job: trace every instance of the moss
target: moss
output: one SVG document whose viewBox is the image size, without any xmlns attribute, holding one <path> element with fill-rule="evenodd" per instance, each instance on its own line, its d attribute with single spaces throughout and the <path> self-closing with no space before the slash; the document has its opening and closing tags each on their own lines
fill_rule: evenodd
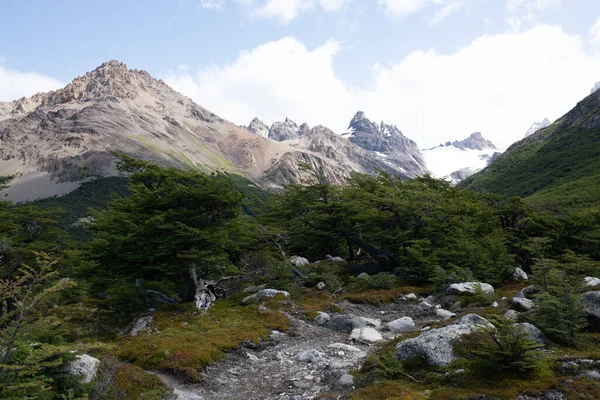
<svg viewBox="0 0 600 400">
<path fill-rule="evenodd" d="M 326 291 L 322 291 L 315 289 L 309 289 L 294 298 L 298 306 L 306 312 L 315 312 L 319 311 L 337 313 L 341 313 L 344 311 L 341 307 L 334 303 L 335 297 Z"/>
<path fill-rule="evenodd" d="M 207 313 L 201 313 L 194 309 L 193 304 L 188 304 L 188 309 L 183 312 L 157 312 L 151 327 L 160 333 L 145 334 L 121 339 L 118 343 L 117 356 L 148 370 L 165 370 L 182 375 L 191 382 L 200 380 L 205 366 L 213 363 L 224 357 L 226 352 L 236 348 L 246 341 L 258 342 L 266 337 L 273 330 L 287 331 L 289 324 L 287 317 L 279 312 L 268 309 L 260 311 L 256 306 L 239 306 L 227 301 L 217 302 Z"/>
<path fill-rule="evenodd" d="M 400 288 L 393 288 L 395 289 L 383 290 L 370 290 L 360 293 L 356 293 L 348 294 L 344 297 L 349 301 L 356 304 L 361 304 L 380 305 L 392 303 L 399 299 L 401 295 L 406 292 Z"/>
<path fill-rule="evenodd" d="M 406 384 L 400 381 L 382 381 L 372 386 L 355 391 L 349 398 L 349 400 L 412 400 L 425 399 L 426 397 L 415 392 Z"/>
<path fill-rule="evenodd" d="M 112 390 L 117 392 L 116 398 L 127 400 L 135 400 L 139 399 L 150 400 L 159 400 L 171 398 L 172 392 L 169 388 L 165 386 L 159 378 L 146 372 L 135 366 L 130 364 L 122 364 L 115 372 L 114 378 L 117 387 Z"/>
</svg>

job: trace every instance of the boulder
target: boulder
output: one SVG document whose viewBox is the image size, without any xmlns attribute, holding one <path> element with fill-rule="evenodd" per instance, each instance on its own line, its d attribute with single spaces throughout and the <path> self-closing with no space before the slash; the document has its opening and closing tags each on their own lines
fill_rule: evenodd
<svg viewBox="0 0 600 400">
<path fill-rule="evenodd" d="M 361 273 L 356 277 L 359 279 L 367 279 L 369 278 L 369 274 L 365 273 L 367 272 L 363 272 Z"/>
<path fill-rule="evenodd" d="M 299 267 L 304 266 L 309 264 L 309 263 L 308 259 L 298 256 L 293 256 L 289 258 L 288 258 L 287 262 L 295 267 Z"/>
<path fill-rule="evenodd" d="M 417 301 L 418 299 L 417 295 L 413 293 L 408 293 L 410 294 L 403 295 L 402 298 L 407 301 L 411 302 L 413 301 Z"/>
<path fill-rule="evenodd" d="M 316 286 L 317 289 L 320 290 L 324 290 L 326 286 L 327 285 L 323 282 L 318 282 Z"/>
<path fill-rule="evenodd" d="M 325 258 L 326 261 L 340 262 L 344 262 L 346 261 L 342 258 L 338 256 L 333 257 L 329 255 L 326 255 Z"/>
<path fill-rule="evenodd" d="M 600 286 L 600 278 L 592 277 L 585 277 L 584 280 L 584 285 L 587 287 L 596 287 Z"/>
<path fill-rule="evenodd" d="M 259 302 L 267 298 L 271 298 L 275 297 L 280 294 L 289 299 L 290 295 L 287 291 L 283 291 L 272 289 L 264 289 L 252 295 L 246 297 L 241 301 L 246 304 Z"/>
<path fill-rule="evenodd" d="M 327 361 L 325 354 L 313 348 L 307 349 L 298 353 L 296 358 L 301 362 L 318 364 Z"/>
<path fill-rule="evenodd" d="M 533 325 L 524 321 L 523 323 L 516 323 L 511 326 L 518 327 L 524 331 L 528 335 L 530 339 L 538 344 L 544 344 L 548 342 L 545 337 L 539 329 Z"/>
<path fill-rule="evenodd" d="M 590 327 L 596 331 L 600 331 L 600 291 L 591 291 L 583 294 L 582 299 L 585 307 L 585 311 Z"/>
<path fill-rule="evenodd" d="M 361 328 L 357 328 L 353 329 L 350 335 L 350 340 L 356 340 L 371 343 L 375 343 L 384 340 L 382 336 L 378 331 L 373 328 L 369 327 L 363 327 Z"/>
<path fill-rule="evenodd" d="M 333 343 L 328 345 L 328 349 L 333 352 L 339 355 L 339 352 L 348 353 L 351 358 L 361 359 L 366 357 L 366 353 L 360 349 L 354 346 L 342 343 Z"/>
<path fill-rule="evenodd" d="M 66 367 L 68 373 L 72 375 L 77 375 L 82 377 L 82 382 L 86 384 L 91 382 L 95 378 L 100 362 L 101 361 L 86 354 L 81 355 L 77 355 L 75 360 L 68 363 Z"/>
<path fill-rule="evenodd" d="M 522 269 L 517 267 L 513 272 L 512 275 L 512 280 L 517 282 L 521 282 L 529 280 L 527 275 Z"/>
<path fill-rule="evenodd" d="M 153 316 L 151 315 L 149 316 L 145 316 L 136 318 L 131 329 L 130 334 L 130 335 L 134 336 L 138 335 L 141 331 L 145 330 L 148 326 L 153 320 Z"/>
<path fill-rule="evenodd" d="M 598 371 L 594 370 L 586 370 L 579 374 L 583 377 L 588 379 L 600 381 L 600 374 Z"/>
<path fill-rule="evenodd" d="M 246 293 L 255 293 L 260 291 L 264 289 L 266 289 L 266 285 L 264 284 L 256 286 L 251 286 L 244 288 L 243 292 Z"/>
<path fill-rule="evenodd" d="M 452 318 L 456 316 L 456 314 L 450 311 L 439 308 L 434 310 L 436 315 L 444 320 L 444 321 Z"/>
<path fill-rule="evenodd" d="M 422 306 L 428 307 L 429 308 L 433 307 L 436 301 L 435 297 L 433 296 L 429 296 L 426 298 L 421 300 L 419 304 Z"/>
<path fill-rule="evenodd" d="M 350 333 L 357 328 L 361 328 L 365 326 L 365 322 L 361 319 L 353 315 L 350 314 L 346 315 L 337 315 L 331 318 L 325 325 L 325 327 L 334 331 L 346 333 Z"/>
<path fill-rule="evenodd" d="M 330 315 L 326 313 L 322 312 L 318 312 L 320 313 L 314 318 L 314 322 L 319 325 L 325 325 L 330 319 Z"/>
<path fill-rule="evenodd" d="M 494 289 L 492 285 L 486 283 L 476 282 L 466 282 L 460 283 L 451 284 L 446 291 L 450 294 L 460 295 L 467 294 L 474 294 L 479 287 L 485 294 L 492 295 L 494 294 Z"/>
<path fill-rule="evenodd" d="M 499 305 L 497 301 L 495 301 L 490 305 L 495 308 L 499 307 Z"/>
<path fill-rule="evenodd" d="M 523 297 L 516 297 L 512 299 L 512 304 L 513 308 L 519 311 L 528 311 L 532 309 L 535 305 L 534 305 L 533 301 Z"/>
<path fill-rule="evenodd" d="M 358 317 L 364 322 L 365 326 L 369 326 L 378 329 L 380 328 L 382 324 L 381 320 L 373 318 L 362 317 Z"/>
<path fill-rule="evenodd" d="M 430 364 L 436 366 L 447 366 L 455 357 L 452 345 L 453 341 L 463 335 L 469 334 L 482 327 L 493 328 L 493 325 L 483 318 L 475 314 L 469 314 L 460 318 L 454 322 L 444 327 L 423 332 L 418 337 L 407 339 L 397 344 L 397 356 L 400 361 L 403 361 L 418 357 L 425 357 Z"/>
<path fill-rule="evenodd" d="M 346 387 L 350 387 L 354 385 L 354 379 L 352 375 L 348 374 L 345 374 L 340 377 L 336 383 L 336 387 L 341 387 L 339 388 Z"/>
<path fill-rule="evenodd" d="M 519 318 L 520 314 L 518 311 L 512 310 L 507 310 L 505 314 L 504 313 L 504 318 L 508 319 L 509 320 L 517 321 Z"/>
<path fill-rule="evenodd" d="M 411 332 L 415 330 L 415 325 L 413 319 L 410 317 L 405 316 L 387 323 L 387 328 L 391 331 L 395 333 L 406 333 Z"/>
</svg>

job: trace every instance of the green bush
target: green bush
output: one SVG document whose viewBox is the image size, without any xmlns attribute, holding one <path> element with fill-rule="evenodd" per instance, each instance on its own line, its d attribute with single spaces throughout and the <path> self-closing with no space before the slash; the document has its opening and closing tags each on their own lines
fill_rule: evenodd
<svg viewBox="0 0 600 400">
<path fill-rule="evenodd" d="M 388 290 L 399 286 L 401 282 L 399 278 L 394 275 L 390 274 L 379 274 L 370 276 L 366 279 L 369 289 L 383 289 Z"/>
</svg>

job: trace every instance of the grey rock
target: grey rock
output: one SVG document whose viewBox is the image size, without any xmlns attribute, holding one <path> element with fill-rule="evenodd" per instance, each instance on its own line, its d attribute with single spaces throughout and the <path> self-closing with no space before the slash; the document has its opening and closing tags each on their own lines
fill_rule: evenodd
<svg viewBox="0 0 600 400">
<path fill-rule="evenodd" d="M 530 339 L 538 344 L 546 344 L 547 340 L 543 334 L 538 328 L 531 324 L 526 322 L 521 323 L 516 323 L 512 325 L 521 329 L 526 332 Z"/>
<path fill-rule="evenodd" d="M 513 320 L 515 321 L 519 319 L 520 314 L 518 311 L 512 310 L 507 310 L 505 314 L 504 313 L 504 318 L 508 319 L 509 320 Z"/>
<path fill-rule="evenodd" d="M 449 311 L 455 312 L 459 311 L 462 307 L 462 303 L 460 301 L 456 301 L 456 302 L 452 304 L 449 308 Z"/>
<path fill-rule="evenodd" d="M 456 314 L 450 311 L 442 309 L 435 309 L 435 312 L 436 316 L 440 317 L 444 321 L 452 318 L 456 316 Z"/>
<path fill-rule="evenodd" d="M 254 118 L 251 122 L 247 128 L 248 131 L 253 134 L 263 137 L 268 137 L 269 131 L 269 127 L 257 118 Z"/>
<path fill-rule="evenodd" d="M 354 340 L 371 343 L 375 343 L 383 340 L 382 334 L 375 329 L 371 327 L 364 327 L 358 328 L 353 329 L 350 335 L 350 340 Z"/>
<path fill-rule="evenodd" d="M 575 362 L 571 361 L 570 361 L 563 363 L 559 368 L 559 369 L 563 374 L 573 374 L 579 371 L 579 365 Z"/>
<path fill-rule="evenodd" d="M 306 123 L 302 123 L 299 128 L 297 134 L 297 136 L 301 136 L 306 134 L 310 132 L 311 130 L 310 126 Z"/>
<path fill-rule="evenodd" d="M 531 127 L 527 130 L 524 137 L 528 137 L 532 135 L 542 129 L 547 127 L 551 125 L 551 122 L 546 118 L 541 122 L 534 122 Z"/>
<path fill-rule="evenodd" d="M 584 281 L 585 286 L 590 287 L 595 287 L 600 286 L 600 278 L 592 277 L 586 277 L 585 276 Z"/>
<path fill-rule="evenodd" d="M 512 305 L 515 310 L 522 311 L 528 311 L 534 308 L 535 304 L 530 300 L 526 298 L 516 297 L 512 299 Z"/>
<path fill-rule="evenodd" d="M 430 364 L 436 366 L 444 366 L 449 364 L 455 357 L 452 345 L 453 341 L 463 335 L 469 334 L 482 327 L 493 328 L 493 325 L 483 318 L 475 314 L 469 314 L 460 318 L 454 322 L 442 328 L 434 329 L 421 333 L 418 337 L 407 339 L 401 342 L 396 346 L 398 359 L 403 361 L 417 357 L 425 357 Z"/>
<path fill-rule="evenodd" d="M 309 349 L 301 351 L 297 355 L 297 360 L 301 362 L 317 364 L 322 363 L 327 361 L 326 355 L 323 353 L 315 349 Z"/>
<path fill-rule="evenodd" d="M 369 274 L 365 273 L 367 272 L 363 272 L 361 273 L 356 277 L 359 279 L 367 279 L 369 278 Z"/>
<path fill-rule="evenodd" d="M 600 331 L 600 291 L 590 291 L 592 292 L 587 292 L 582 295 L 582 300 L 585 307 L 585 311 L 588 321 L 590 327 L 595 330 Z"/>
<path fill-rule="evenodd" d="M 153 320 L 153 316 L 151 315 L 149 316 L 144 316 L 136 318 L 134 322 L 131 330 L 130 333 L 131 336 L 135 336 L 137 335 L 148 327 Z"/>
<path fill-rule="evenodd" d="M 496 149 L 495 145 L 490 141 L 485 139 L 480 132 L 474 132 L 467 138 L 461 141 L 456 141 L 452 142 L 451 146 L 464 150 L 470 149 L 477 150 Z"/>
<path fill-rule="evenodd" d="M 327 255 L 325 258 L 326 261 L 343 262 L 345 262 L 346 261 L 342 258 L 338 256 L 332 257 L 334 256 Z"/>
<path fill-rule="evenodd" d="M 353 386 L 354 382 L 354 379 L 352 375 L 348 374 L 345 374 L 340 377 L 336 383 L 337 388 L 338 387 L 349 387 Z"/>
<path fill-rule="evenodd" d="M 326 286 L 327 285 L 323 282 L 319 282 L 318 284 L 317 282 L 316 288 L 319 290 L 324 290 Z"/>
<path fill-rule="evenodd" d="M 67 372 L 72 375 L 77 375 L 82 377 L 82 382 L 86 384 L 91 382 L 95 377 L 97 373 L 100 364 L 100 360 L 97 359 L 86 354 L 81 355 L 77 355 L 75 360 L 72 361 L 67 364 L 66 367 Z"/>
<path fill-rule="evenodd" d="M 490 305 L 495 308 L 499 307 L 499 305 L 497 301 L 495 301 Z"/>
<path fill-rule="evenodd" d="M 288 258 L 287 262 L 295 267 L 301 267 L 309 264 L 309 263 L 308 259 L 298 256 L 293 256 Z"/>
<path fill-rule="evenodd" d="M 276 297 L 278 295 L 282 295 L 289 299 L 290 295 L 287 291 L 283 291 L 272 289 L 264 289 L 254 294 L 246 297 L 241 301 L 246 304 L 259 302 L 265 299 L 270 298 Z"/>
<path fill-rule="evenodd" d="M 149 300 L 159 303 L 164 304 L 172 304 L 177 302 L 176 300 L 169 296 L 161 292 L 156 291 L 152 290 L 146 290 L 146 295 Z"/>
<path fill-rule="evenodd" d="M 405 295 L 404 294 L 402 298 L 407 301 L 411 302 L 412 301 L 417 301 L 418 299 L 418 297 L 413 293 L 409 293 Z"/>
<path fill-rule="evenodd" d="M 435 297 L 433 296 L 429 296 L 426 298 L 421 300 L 419 304 L 426 307 L 430 308 L 433 307 L 436 301 Z"/>
<path fill-rule="evenodd" d="M 600 374 L 598 371 L 594 370 L 586 370 L 581 372 L 581 376 L 588 379 L 600 381 Z"/>
<path fill-rule="evenodd" d="M 478 288 L 480 289 L 485 293 L 489 295 L 494 295 L 494 289 L 492 285 L 486 283 L 476 282 L 462 282 L 464 283 L 459 283 L 451 284 L 446 291 L 450 294 L 460 295 L 463 294 L 474 294 Z"/>
<path fill-rule="evenodd" d="M 363 321 L 365 326 L 369 326 L 377 329 L 381 327 L 383 325 L 382 324 L 381 320 L 375 318 L 371 318 L 365 317 L 360 316 L 359 318 Z"/>
<path fill-rule="evenodd" d="M 533 285 L 531 285 L 524 288 L 518 292 L 515 296 L 515 297 L 520 298 L 528 298 L 534 294 L 538 293 L 538 289 Z"/>
<path fill-rule="evenodd" d="M 405 316 L 387 323 L 387 327 L 391 332 L 398 333 L 406 333 L 411 332 L 415 330 L 415 325 L 413 320 L 411 317 Z"/>
<path fill-rule="evenodd" d="M 330 315 L 326 313 L 322 312 L 318 312 L 320 313 L 314 318 L 314 322 L 319 325 L 325 325 L 330 319 Z"/>
<path fill-rule="evenodd" d="M 243 292 L 248 293 L 255 293 L 260 291 L 266 288 L 266 285 L 264 284 L 256 286 L 252 286 L 246 287 L 243 291 Z"/>
<path fill-rule="evenodd" d="M 274 122 L 271 126 L 268 133 L 268 138 L 278 141 L 283 141 L 291 139 L 298 137 L 299 128 L 297 124 L 288 118 L 287 118 L 282 122 Z"/>
<path fill-rule="evenodd" d="M 361 319 L 353 315 L 336 315 L 331 318 L 325 325 L 325 327 L 334 331 L 346 333 L 350 333 L 357 328 L 361 328 L 365 326 L 365 322 Z"/>
<path fill-rule="evenodd" d="M 521 282 L 529 280 L 527 275 L 522 269 L 517 267 L 514 271 L 512 275 L 512 280 L 517 282 Z"/>
</svg>

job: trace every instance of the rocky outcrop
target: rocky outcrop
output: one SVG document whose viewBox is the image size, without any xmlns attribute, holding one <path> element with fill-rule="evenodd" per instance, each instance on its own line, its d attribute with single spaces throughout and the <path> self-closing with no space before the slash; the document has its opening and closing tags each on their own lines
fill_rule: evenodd
<svg viewBox="0 0 600 400">
<path fill-rule="evenodd" d="M 462 150 L 466 150 L 469 149 L 474 150 L 497 149 L 495 145 L 491 141 L 487 140 L 482 136 L 481 132 L 474 132 L 467 138 L 463 140 L 459 141 L 455 141 L 451 143 L 451 145 Z"/>
<path fill-rule="evenodd" d="M 404 340 L 396 346 L 398 360 L 404 361 L 418 357 L 424 357 L 432 365 L 440 367 L 450 364 L 455 357 L 452 345 L 453 341 L 463 335 L 469 334 L 480 328 L 493 328 L 493 325 L 483 318 L 475 314 L 469 314 L 464 316 L 452 323 L 442 328 L 434 329 L 421 333 L 418 337 Z"/>
<path fill-rule="evenodd" d="M 517 267 L 513 272 L 512 276 L 511 276 L 513 281 L 520 282 L 526 281 L 528 280 L 528 276 L 527 275 L 522 269 Z"/>
<path fill-rule="evenodd" d="M 465 294 L 475 294 L 477 290 L 481 290 L 488 295 L 494 295 L 494 289 L 492 285 L 486 283 L 476 282 L 464 282 L 460 283 L 451 284 L 446 291 L 450 294 L 462 295 Z"/>
<path fill-rule="evenodd" d="M 299 129 L 298 125 L 287 117 L 284 122 L 274 122 L 271 126 L 268 133 L 268 138 L 278 141 L 283 141 L 291 139 L 298 137 Z"/>
<path fill-rule="evenodd" d="M 583 294 L 582 299 L 585 306 L 585 311 L 590 327 L 595 330 L 600 332 L 600 291 L 591 291 Z"/>
<path fill-rule="evenodd" d="M 423 175 L 426 171 L 425 162 L 420 150 L 416 143 L 405 136 L 396 126 L 386 124 L 382 122 L 378 125 L 368 119 L 362 111 L 358 111 L 352 119 L 348 129 L 351 131 L 344 135 L 353 143 L 368 151 L 375 152 L 389 165 L 402 169 L 407 174 L 411 176 Z"/>
<path fill-rule="evenodd" d="M 600 88 L 600 82 L 596 82 L 592 88 L 590 92 L 590 94 L 592 94 L 599 90 Z"/>
<path fill-rule="evenodd" d="M 97 359 L 86 354 L 81 355 L 77 355 L 75 360 L 72 361 L 67 364 L 66 369 L 69 374 L 79 376 L 81 377 L 84 384 L 90 383 L 95 377 L 97 373 L 100 364 L 100 360 Z"/>
<path fill-rule="evenodd" d="M 276 297 L 276 296 L 280 295 L 286 298 L 290 298 L 290 294 L 286 291 L 282 291 L 273 289 L 264 289 L 254 294 L 246 297 L 241 301 L 246 304 L 259 302 L 265 299 L 272 298 Z"/>
<path fill-rule="evenodd" d="M 260 120 L 258 118 L 254 118 L 250 123 L 246 129 L 251 133 L 259 136 L 267 138 L 269 134 L 269 127 Z"/>
</svg>

